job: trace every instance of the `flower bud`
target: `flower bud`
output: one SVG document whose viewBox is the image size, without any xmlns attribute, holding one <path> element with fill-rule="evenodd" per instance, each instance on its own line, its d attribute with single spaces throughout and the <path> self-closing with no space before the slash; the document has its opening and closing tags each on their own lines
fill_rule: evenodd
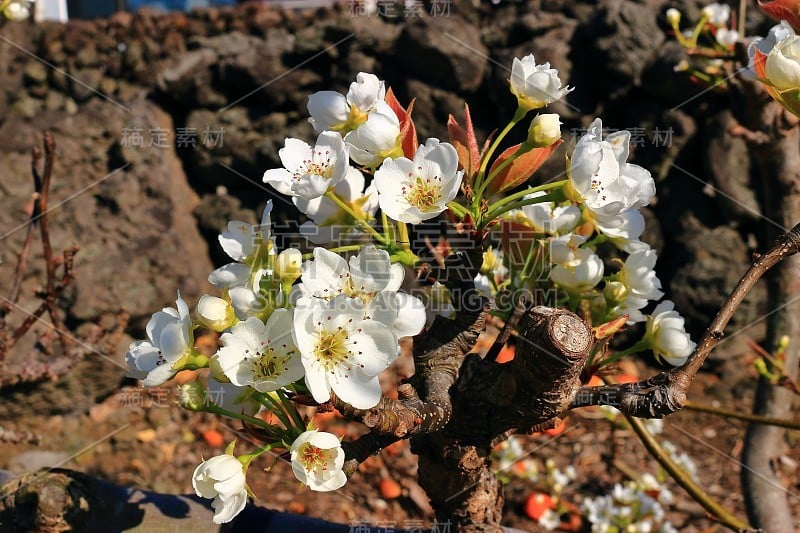
<svg viewBox="0 0 800 533">
<path fill-rule="evenodd" d="M 782 41 L 772 49 L 767 57 L 765 66 L 767 79 L 771 82 L 776 89 L 780 91 L 791 89 L 800 89 L 800 36 L 793 35 Z"/>
<path fill-rule="evenodd" d="M 628 290 L 624 283 L 617 281 L 613 281 L 606 283 L 602 294 L 612 307 L 617 304 L 625 300 Z"/>
<path fill-rule="evenodd" d="M 558 114 L 540 114 L 533 119 L 529 127 L 527 141 L 535 147 L 543 147 L 550 146 L 561 138 L 561 131 L 560 127 L 561 123 Z"/>
<path fill-rule="evenodd" d="M 199 412 L 204 411 L 207 406 L 207 398 L 205 385 L 198 381 L 190 381 L 180 386 L 178 390 L 178 404 L 186 410 Z"/>
<path fill-rule="evenodd" d="M 203 295 L 198 302 L 196 309 L 199 322 L 210 329 L 220 332 L 232 326 L 236 319 L 233 307 L 226 300 L 216 297 L 208 295 Z"/>
<path fill-rule="evenodd" d="M 681 18 L 681 12 L 677 9 L 673 8 L 669 8 L 666 12 L 666 19 L 669 25 L 674 28 L 678 28 Z"/>
<path fill-rule="evenodd" d="M 302 255 L 300 251 L 293 248 L 282 251 L 277 257 L 276 272 L 281 281 L 285 283 L 292 283 L 302 275 Z"/>
<path fill-rule="evenodd" d="M 11 21 L 22 21 L 28 19 L 30 16 L 30 12 L 29 3 L 22 0 L 12 0 L 5 8 L 2 14 Z"/>
</svg>

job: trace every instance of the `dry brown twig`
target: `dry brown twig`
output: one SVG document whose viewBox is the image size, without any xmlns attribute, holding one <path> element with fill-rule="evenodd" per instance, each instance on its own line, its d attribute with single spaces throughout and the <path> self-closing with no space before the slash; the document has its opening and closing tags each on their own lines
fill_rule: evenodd
<svg viewBox="0 0 800 533">
<path fill-rule="evenodd" d="M 33 148 L 31 156 L 31 170 L 34 188 L 32 197 L 33 207 L 27 221 L 24 240 L 18 254 L 11 288 L 8 297 L 0 297 L 0 388 L 55 379 L 65 374 L 91 350 L 85 344 L 78 346 L 60 319 L 57 300 L 74 279 L 74 258 L 79 249 L 77 245 L 70 246 L 59 256 L 53 254 L 49 228 L 48 201 L 56 158 L 56 144 L 51 132 L 44 132 L 41 148 Z M 48 361 L 29 361 L 17 368 L 8 368 L 5 363 L 8 352 L 31 328 L 46 313 L 50 317 L 50 326 L 57 337 L 63 353 Z M 33 312 L 21 310 L 18 306 L 36 226 L 39 226 L 46 276 L 44 287 L 35 293 L 43 301 Z M 110 353 L 124 330 L 128 318 L 125 313 L 120 313 L 112 326 L 107 329 L 100 328 L 102 332 L 92 341 L 106 347 L 104 351 Z M 6 318 L 16 309 L 25 315 L 18 325 L 12 329 Z"/>
</svg>

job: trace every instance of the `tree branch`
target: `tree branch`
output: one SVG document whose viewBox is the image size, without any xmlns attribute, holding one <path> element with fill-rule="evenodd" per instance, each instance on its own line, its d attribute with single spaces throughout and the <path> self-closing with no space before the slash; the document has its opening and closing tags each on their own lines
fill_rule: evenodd
<svg viewBox="0 0 800 533">
<path fill-rule="evenodd" d="M 790 231 L 782 235 L 764 255 L 754 254 L 754 261 L 727 299 L 692 353 L 683 365 L 639 382 L 610 386 L 581 388 L 569 409 L 595 405 L 610 405 L 616 407 L 624 414 L 642 418 L 659 418 L 680 410 L 686 403 L 686 395 L 694 377 L 711 351 L 724 336 L 724 329 L 748 292 L 765 273 L 785 259 L 800 251 L 800 223 Z"/>
</svg>

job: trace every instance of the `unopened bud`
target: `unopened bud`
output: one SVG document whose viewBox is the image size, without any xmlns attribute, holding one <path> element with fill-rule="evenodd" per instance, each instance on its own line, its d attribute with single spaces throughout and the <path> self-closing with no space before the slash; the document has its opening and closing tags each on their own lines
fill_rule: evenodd
<svg viewBox="0 0 800 533">
<path fill-rule="evenodd" d="M 627 296 L 628 290 L 624 283 L 616 281 L 607 282 L 603 291 L 603 295 L 610 306 L 614 306 L 624 301 L 625 297 Z"/>
<path fill-rule="evenodd" d="M 205 386 L 200 381 L 191 381 L 180 386 L 178 392 L 178 404 L 185 409 L 191 411 L 204 411 L 207 406 L 207 398 Z"/>
<path fill-rule="evenodd" d="M 533 119 L 529 127 L 527 141 L 536 148 L 551 146 L 561 138 L 560 119 L 559 114 L 540 114 Z"/>
<path fill-rule="evenodd" d="M 666 19 L 669 25 L 674 28 L 678 28 L 681 18 L 681 12 L 677 9 L 673 8 L 669 8 L 666 12 Z"/>
<path fill-rule="evenodd" d="M 210 329 L 220 332 L 230 327 L 235 323 L 236 319 L 234 310 L 230 303 L 224 299 L 208 295 L 203 295 L 198 302 L 196 309 L 198 321 Z"/>
<path fill-rule="evenodd" d="M 300 251 L 293 248 L 282 251 L 277 257 L 276 272 L 283 283 L 292 283 L 302 275 L 302 255 Z"/>
</svg>

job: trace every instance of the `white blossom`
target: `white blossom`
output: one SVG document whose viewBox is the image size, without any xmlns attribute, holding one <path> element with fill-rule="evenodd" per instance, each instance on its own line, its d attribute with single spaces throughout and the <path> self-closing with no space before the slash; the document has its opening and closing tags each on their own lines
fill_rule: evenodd
<svg viewBox="0 0 800 533">
<path fill-rule="evenodd" d="M 243 284 L 236 286 L 232 286 L 227 292 L 236 316 L 240 320 L 245 320 L 252 316 L 257 316 L 267 311 L 267 302 L 261 294 L 261 285 L 262 279 L 270 279 L 273 275 L 273 270 L 262 268 L 250 270 L 248 266 L 248 271 L 247 276 Z"/>
<path fill-rule="evenodd" d="M 591 249 L 585 248 L 578 248 L 574 254 L 574 259 L 562 265 L 556 265 L 550 272 L 550 279 L 569 292 L 574 293 L 581 293 L 590 290 L 602 279 L 604 268 L 603 261 Z"/>
<path fill-rule="evenodd" d="M 417 151 L 413 161 L 403 157 L 395 159 L 387 159 L 375 173 L 375 183 L 378 191 L 380 207 L 385 214 L 395 220 L 413 224 L 435 217 L 446 209 L 446 204 L 454 199 L 460 188 L 463 172 L 458 170 L 458 156 L 454 146 L 431 137 Z"/>
<path fill-rule="evenodd" d="M 330 400 L 331 390 L 341 399 L 359 409 L 367 409 L 375 406 L 382 395 L 378 374 L 387 368 L 399 355 L 399 344 L 393 331 L 377 320 L 365 319 L 365 304 L 358 298 L 351 298 L 344 293 L 328 301 L 309 299 L 309 304 L 295 308 L 293 332 L 296 345 L 301 352 L 306 384 L 316 401 L 320 403 Z"/>
<path fill-rule="evenodd" d="M 679 25 L 681 18 L 681 13 L 678 9 L 674 8 L 669 8 L 666 12 L 666 17 L 667 21 L 671 26 L 676 27 Z"/>
<path fill-rule="evenodd" d="M 339 132 L 325 131 L 319 134 L 314 148 L 299 139 L 286 138 L 284 148 L 279 150 L 279 156 L 284 168 L 266 170 L 262 180 L 269 184 L 279 192 L 289 196 L 296 196 L 308 201 L 320 197 L 346 177 L 349 166 L 349 156 L 348 149 Z"/>
<path fill-rule="evenodd" d="M 545 509 L 543 513 L 538 520 L 538 524 L 546 530 L 551 531 L 558 529 L 561 524 L 561 519 L 558 513 L 557 513 L 551 509 Z"/>
<path fill-rule="evenodd" d="M 246 480 L 242 464 L 233 456 L 225 454 L 213 457 L 201 463 L 195 470 L 192 477 L 192 484 L 197 495 L 204 498 L 213 499 L 212 505 L 214 512 L 213 522 L 217 524 L 228 523 L 243 510 L 247 502 Z"/>
<path fill-rule="evenodd" d="M 621 250 L 631 253 L 649 248 L 649 245 L 639 240 L 645 228 L 645 221 L 643 216 L 639 210 L 633 209 L 628 209 L 612 216 L 597 215 L 594 218 L 594 224 L 598 231 L 609 238 L 610 241 Z"/>
<path fill-rule="evenodd" d="M 265 324 L 258 318 L 252 317 L 233 326 L 230 332 L 222 334 L 220 338 L 223 345 L 217 352 L 218 363 L 226 377 L 236 386 L 250 386 L 260 392 L 272 392 L 290 384 L 303 377 L 303 368 L 299 353 L 294 344 L 291 333 L 292 323 L 292 312 L 286 309 L 275 309 Z"/>
<path fill-rule="evenodd" d="M 715 34 L 715 38 L 718 43 L 723 46 L 729 47 L 736 43 L 739 38 L 739 34 L 737 30 L 724 28 L 718 28 Z"/>
<path fill-rule="evenodd" d="M 534 109 L 542 107 L 552 102 L 560 99 L 573 89 L 562 86 L 557 69 L 550 68 L 549 61 L 537 66 L 533 55 L 529 54 L 521 59 L 515 57 L 512 64 L 512 71 L 510 81 L 512 93 L 517 97 L 519 106 L 528 109 Z"/>
<path fill-rule="evenodd" d="M 228 223 L 228 229 L 219 235 L 218 239 L 225 253 L 234 261 L 212 271 L 208 278 L 209 283 L 213 286 L 222 289 L 252 285 L 252 279 L 257 269 L 255 263 L 259 254 L 268 253 L 274 253 L 274 247 L 271 241 L 270 218 L 273 203 L 270 199 L 265 206 L 260 224 L 254 225 L 240 221 L 232 221 Z"/>
<path fill-rule="evenodd" d="M 561 124 L 559 114 L 539 114 L 532 120 L 528 130 L 527 141 L 535 147 L 546 147 L 550 146 L 561 138 Z"/>
<path fill-rule="evenodd" d="M 756 37 L 752 40 L 748 48 L 748 53 L 749 59 L 747 73 L 752 78 L 756 77 L 754 62 L 757 51 L 768 57 L 774 49 L 778 54 L 784 42 L 789 40 L 788 39 L 795 36 L 795 30 L 784 20 L 770 29 L 766 38 Z M 776 47 L 780 43 L 782 44 Z"/>
<path fill-rule="evenodd" d="M 602 141 L 602 123 L 598 117 L 591 125 L 587 133 L 581 137 L 574 149 L 570 163 L 569 176 L 572 187 L 580 196 L 583 203 L 594 213 L 604 216 L 613 216 L 627 209 L 637 208 L 648 205 L 655 193 L 655 183 L 650 173 L 640 166 L 626 163 L 629 151 L 630 132 L 626 130 L 613 133 Z"/>
<path fill-rule="evenodd" d="M 290 447 L 292 471 L 297 479 L 314 491 L 330 491 L 339 489 L 347 482 L 347 478 L 342 469 L 344 463 L 345 455 L 338 438 L 332 434 L 314 429 L 301 433 Z"/>
<path fill-rule="evenodd" d="M 356 81 L 352 83 L 346 96 L 334 91 L 320 91 L 309 95 L 307 108 L 311 116 L 309 121 L 317 132 L 328 130 L 340 131 L 354 129 L 352 126 L 364 122 L 368 114 L 376 109 L 379 102 L 383 102 L 385 97 L 385 83 L 373 74 L 361 72 L 356 75 Z"/>
<path fill-rule="evenodd" d="M 521 208 L 522 212 L 532 223 L 535 229 L 544 233 L 557 234 L 571 231 L 577 226 L 581 219 L 581 212 L 579 207 L 571 203 L 563 206 L 557 206 L 552 202 L 544 202 L 526 205 Z M 525 199 L 530 199 L 545 196 L 545 191 L 539 191 L 526 196 Z"/>
<path fill-rule="evenodd" d="M 657 306 L 647 321 L 646 328 L 646 337 L 649 341 L 656 358 L 662 359 L 671 365 L 676 366 L 683 364 L 694 349 L 696 345 L 685 330 L 684 320 L 674 308 L 673 301 L 665 300 Z"/>
<path fill-rule="evenodd" d="M 617 276 L 617 282 L 610 282 L 604 290 L 605 298 L 613 303 L 612 312 L 613 316 L 621 316 L 625 314 L 629 314 L 628 324 L 644 321 L 645 317 L 640 310 L 646 306 L 649 301 L 657 300 L 662 297 L 661 284 L 654 269 L 657 258 L 656 251 L 648 248 L 635 251 L 627 257 L 622 268 Z"/>
<path fill-rule="evenodd" d="M 405 273 L 402 265 L 391 263 L 388 252 L 377 249 L 373 244 L 368 244 L 356 255 L 350 258 L 349 264 L 342 256 L 320 247 L 314 249 L 314 259 L 304 264 L 300 283 L 296 288 L 305 300 L 298 302 L 298 306 L 308 305 L 309 299 L 328 300 L 342 294 L 361 300 L 365 306 L 365 318 L 376 320 L 386 325 L 399 337 L 417 335 L 425 325 L 425 308 L 419 298 L 398 291 L 403 281 Z"/>
<path fill-rule="evenodd" d="M 302 224 L 299 229 L 301 234 L 314 244 L 340 243 L 345 238 L 351 238 L 350 234 L 360 230 L 351 218 L 332 199 L 322 196 L 308 201 L 294 196 L 293 201 L 297 208 L 311 219 Z M 334 193 L 343 201 L 353 206 L 358 211 L 373 218 L 378 206 L 377 193 L 373 183 L 364 191 L 365 180 L 363 174 L 357 169 L 351 166 L 344 179 L 334 187 Z"/>
<path fill-rule="evenodd" d="M 132 342 L 125 356 L 126 362 L 130 369 L 129 377 L 142 380 L 144 387 L 151 387 L 160 385 L 172 377 L 174 373 L 173 365 L 190 352 L 193 348 L 192 324 L 187 303 L 178 295 L 176 302 L 177 310 L 172 308 L 165 308 L 158 312 L 153 314 L 146 327 L 147 340 L 143 340 Z"/>
<path fill-rule="evenodd" d="M 729 4 L 713 3 L 703 7 L 702 12 L 703 16 L 707 18 L 709 23 L 718 28 L 725 26 L 729 20 L 730 14 L 730 8 Z"/>
<path fill-rule="evenodd" d="M 366 121 L 358 127 L 345 135 L 344 139 L 349 148 L 350 156 L 356 163 L 369 167 L 377 167 L 386 157 L 396 157 L 402 154 L 399 119 L 389 105 L 381 101 L 376 104 L 375 110 L 370 113 Z"/>
<path fill-rule="evenodd" d="M 585 237 L 573 234 L 566 234 L 566 235 L 555 237 L 551 239 L 549 244 L 550 256 L 550 261 L 557 265 L 564 265 L 568 266 L 573 265 L 575 261 L 579 261 L 579 247 L 586 242 Z"/>
<path fill-rule="evenodd" d="M 766 76 L 770 83 L 778 90 L 795 90 L 800 89 L 800 36 L 796 35 L 789 35 L 785 39 L 781 40 L 777 46 L 774 46 L 766 58 L 765 69 Z"/>
<path fill-rule="evenodd" d="M 219 381 L 210 376 L 207 382 L 206 395 L 207 401 L 230 412 L 243 414 L 253 416 L 265 408 L 258 401 L 253 398 L 253 393 L 254 389 L 248 386 L 239 386 L 232 383 Z M 209 361 L 213 365 L 218 363 L 214 357 Z"/>
</svg>

